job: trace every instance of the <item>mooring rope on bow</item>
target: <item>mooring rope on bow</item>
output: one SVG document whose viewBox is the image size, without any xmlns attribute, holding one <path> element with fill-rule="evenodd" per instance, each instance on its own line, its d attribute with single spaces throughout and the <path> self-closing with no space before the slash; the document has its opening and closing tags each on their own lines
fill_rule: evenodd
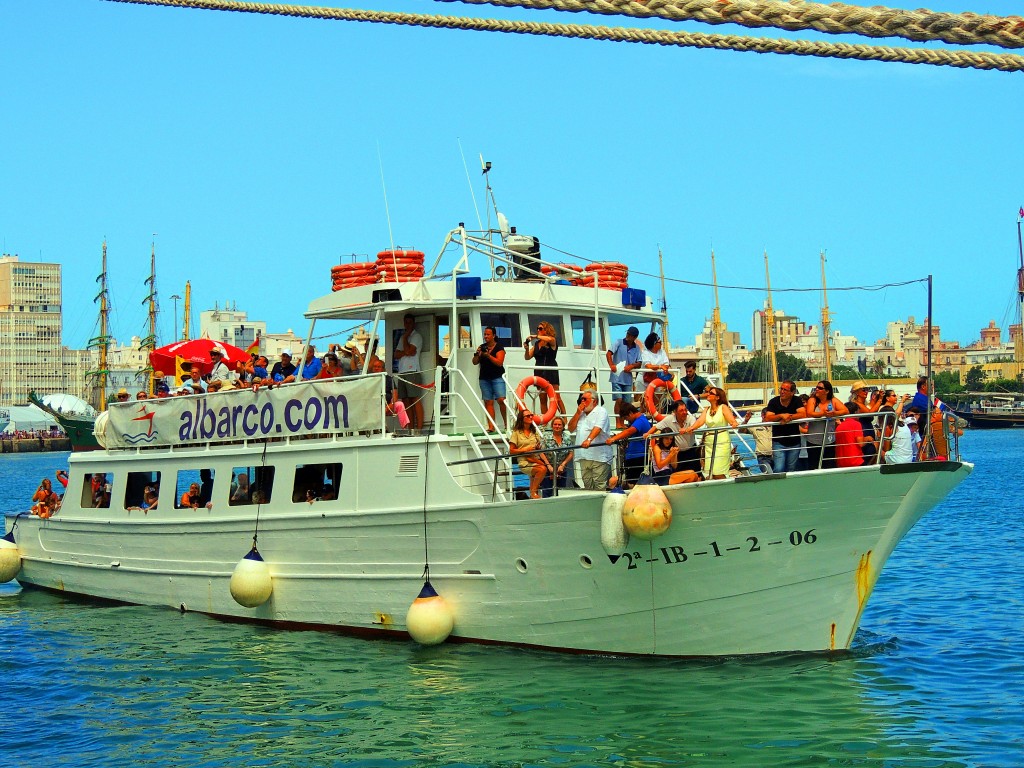
<svg viewBox="0 0 1024 768">
<path fill-rule="evenodd" d="M 403 25 L 447 29 L 455 29 L 549 36 L 760 53 L 769 53 L 945 66 L 1010 72 L 1024 70 L 1024 56 L 1016 54 L 1000 54 L 976 51 L 914 48 L 763 38 L 578 24 L 568 24 L 473 18 L 253 2 L 234 2 L 230 0 L 105 0 L 111 2 L 264 14 L 297 17 Z"/>
<path fill-rule="evenodd" d="M 735 24 L 751 28 L 774 28 L 791 31 L 815 31 L 827 34 L 851 34 L 874 38 L 897 37 L 918 42 L 939 41 L 960 45 L 986 44 L 1004 48 L 1024 48 L 1024 18 L 1017 16 L 1004 17 L 966 13 L 935 12 L 923 9 L 913 11 L 875 6 L 871 8 L 840 3 L 825 4 L 779 0 L 599 0 L 457 0 L 468 3 L 648 18 L 654 17 L 675 21 L 696 21 L 712 25 Z"/>
</svg>

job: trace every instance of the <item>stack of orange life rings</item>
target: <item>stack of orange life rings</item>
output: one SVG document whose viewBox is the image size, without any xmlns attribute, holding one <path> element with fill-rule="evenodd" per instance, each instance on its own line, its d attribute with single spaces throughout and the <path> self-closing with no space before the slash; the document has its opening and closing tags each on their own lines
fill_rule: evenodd
<svg viewBox="0 0 1024 768">
<path fill-rule="evenodd" d="M 377 256 L 376 271 L 378 279 L 382 282 L 407 282 L 419 280 L 424 276 L 424 253 L 419 251 L 402 249 L 380 251 Z"/>
<path fill-rule="evenodd" d="M 377 267 L 375 262 L 359 262 L 361 263 L 341 264 L 331 268 L 332 284 L 332 290 L 337 291 L 348 288 L 372 284 L 377 281 Z"/>
<path fill-rule="evenodd" d="M 594 287 L 596 275 L 599 288 L 613 290 L 620 290 L 628 287 L 628 267 L 622 263 L 614 262 L 595 262 L 586 267 L 583 274 L 573 282 L 578 285 L 589 287 Z"/>
</svg>

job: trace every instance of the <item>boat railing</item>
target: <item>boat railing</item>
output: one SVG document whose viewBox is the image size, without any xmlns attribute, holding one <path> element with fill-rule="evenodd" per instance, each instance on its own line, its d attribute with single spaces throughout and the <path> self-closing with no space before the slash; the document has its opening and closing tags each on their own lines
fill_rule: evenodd
<svg viewBox="0 0 1024 768">
<path fill-rule="evenodd" d="M 740 432 L 752 432 L 760 428 L 771 429 L 772 423 L 742 424 L 736 427 L 703 427 L 694 431 L 698 460 L 680 463 L 677 469 L 691 469 L 699 473 L 702 480 L 708 480 L 713 471 L 715 455 L 721 450 L 729 451 L 727 477 L 739 477 L 773 473 L 771 455 L 758 455 L 749 445 L 736 439 Z M 449 462 L 448 467 L 479 467 L 461 471 L 460 478 L 480 489 L 491 483 L 491 500 L 510 498 L 527 498 L 528 475 L 517 468 L 518 458 L 552 452 L 550 448 L 515 454 L 505 453 Z M 834 435 L 834 426 L 841 418 L 869 422 L 877 447 L 861 467 L 885 463 L 883 444 L 898 416 L 891 412 L 873 412 L 824 418 L 806 418 L 789 422 L 798 426 L 818 424 L 822 427 L 823 445 L 821 450 L 812 450 L 818 446 L 812 443 L 810 453 L 813 457 L 797 467 L 800 471 L 838 468 L 829 434 Z M 671 472 L 660 478 L 656 475 L 652 443 L 662 437 L 676 437 L 680 433 L 666 430 L 647 437 L 640 435 L 614 442 L 615 448 L 612 461 L 612 476 L 620 482 L 627 477 L 624 455 L 627 442 L 644 441 L 643 472 L 661 482 L 669 483 Z M 568 470 L 565 476 L 552 483 L 552 478 L 546 477 L 541 487 L 542 495 L 549 496 L 577 489 L 573 470 Z M 913 460 L 940 460 L 948 458 L 960 459 L 956 433 L 950 435 L 952 449 L 949 456 L 938 455 L 923 449 Z M 579 450 L 582 444 L 565 445 L 558 450 Z M 806 444 L 784 449 L 795 451 L 806 450 Z M 499 477 L 507 482 L 499 485 Z"/>
</svg>

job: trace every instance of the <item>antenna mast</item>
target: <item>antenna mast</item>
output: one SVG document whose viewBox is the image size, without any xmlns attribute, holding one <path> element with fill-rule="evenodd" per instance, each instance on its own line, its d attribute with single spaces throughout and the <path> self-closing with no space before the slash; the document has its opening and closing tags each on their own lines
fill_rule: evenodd
<svg viewBox="0 0 1024 768">
<path fill-rule="evenodd" d="M 712 327 L 715 340 L 716 355 L 716 359 L 718 370 L 722 378 L 722 388 L 726 391 L 726 373 L 724 369 L 721 335 L 721 326 L 715 257 L 713 248 L 711 252 L 712 274 L 714 290 L 714 305 L 712 321 Z"/>
<path fill-rule="evenodd" d="M 770 280 L 769 265 L 767 251 L 765 250 L 764 255 L 767 295 L 767 305 L 765 315 L 766 331 L 769 354 L 769 360 L 774 394 L 778 393 L 779 384 L 777 362 L 775 338 L 775 317 L 773 307 Z"/>
<path fill-rule="evenodd" d="M 662 250 L 659 245 L 658 252 L 659 272 L 662 296 L 662 311 L 665 315 L 663 326 L 663 345 L 667 355 L 670 350 L 669 333 L 669 323 L 667 311 L 667 296 L 666 292 Z"/>
<path fill-rule="evenodd" d="M 823 344 L 824 378 L 830 382 L 832 378 L 831 371 L 831 362 L 829 346 L 830 328 L 830 316 L 827 299 L 827 292 L 825 270 L 825 263 L 826 257 L 825 252 L 823 249 L 820 253 L 822 288 L 822 307 L 821 316 L 822 322 Z"/>
</svg>

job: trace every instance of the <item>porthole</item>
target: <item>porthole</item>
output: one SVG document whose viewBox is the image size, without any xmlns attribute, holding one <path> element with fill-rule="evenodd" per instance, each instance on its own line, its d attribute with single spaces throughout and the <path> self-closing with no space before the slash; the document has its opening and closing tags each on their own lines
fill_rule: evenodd
<svg viewBox="0 0 1024 768">
<path fill-rule="evenodd" d="M 515 562 L 516 567 L 518 571 L 522 573 L 526 573 L 528 569 L 528 566 L 525 560 L 521 558 L 517 558 Z"/>
<path fill-rule="evenodd" d="M 591 559 L 587 554 L 582 554 L 579 559 L 580 565 L 585 569 L 589 569 L 593 567 L 593 563 Z"/>
</svg>

